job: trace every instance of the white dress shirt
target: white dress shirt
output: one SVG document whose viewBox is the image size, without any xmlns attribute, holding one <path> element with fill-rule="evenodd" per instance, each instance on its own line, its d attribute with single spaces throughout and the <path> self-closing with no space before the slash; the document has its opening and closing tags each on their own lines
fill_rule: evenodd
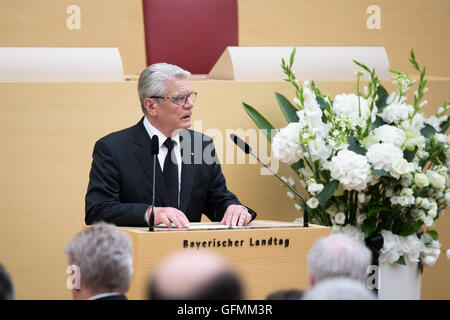
<svg viewBox="0 0 450 320">
<path fill-rule="evenodd" d="M 144 126 L 151 139 L 156 133 L 159 140 L 159 148 L 158 159 L 162 172 L 164 169 L 164 165 L 165 159 L 168 153 L 168 148 L 164 144 L 164 143 L 168 137 L 167 137 L 162 133 L 148 121 L 146 117 L 144 117 Z M 180 203 L 181 183 L 181 169 L 182 171 L 181 158 L 180 137 L 178 133 L 174 136 L 170 138 L 175 142 L 174 149 L 173 149 L 177 160 L 178 172 L 178 204 Z"/>
</svg>

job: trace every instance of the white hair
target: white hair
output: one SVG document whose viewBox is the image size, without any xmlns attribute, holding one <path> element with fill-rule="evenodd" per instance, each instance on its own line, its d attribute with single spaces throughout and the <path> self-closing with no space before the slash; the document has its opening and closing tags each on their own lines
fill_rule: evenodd
<svg viewBox="0 0 450 320">
<path fill-rule="evenodd" d="M 377 299 L 376 295 L 367 288 L 364 284 L 357 280 L 348 278 L 335 278 L 322 281 L 310 289 L 306 291 L 303 297 L 303 300 L 375 300 Z"/>
<path fill-rule="evenodd" d="M 144 105 L 144 100 L 149 97 L 154 96 L 162 96 L 166 94 L 167 89 L 166 85 L 166 81 L 184 79 L 188 78 L 191 74 L 191 73 L 175 65 L 164 63 L 157 63 L 151 65 L 144 70 L 141 74 L 138 81 L 138 90 L 141 106 L 145 115 L 146 111 Z"/>
<path fill-rule="evenodd" d="M 118 230 L 114 225 L 102 222 L 98 222 L 88 229 L 84 230 L 75 236 L 65 249 L 69 264 L 78 266 L 80 270 L 81 280 L 81 284 L 98 293 L 105 292 L 114 292 L 127 293 L 130 284 L 133 272 L 133 253 L 131 240 L 127 234 Z"/>
<path fill-rule="evenodd" d="M 371 263 L 371 251 L 363 244 L 343 234 L 334 234 L 327 237 L 317 240 L 308 252 L 307 260 L 308 264 L 308 271 L 316 283 L 324 279 L 335 277 L 347 277 L 365 282 L 367 278 L 367 269 Z"/>
</svg>

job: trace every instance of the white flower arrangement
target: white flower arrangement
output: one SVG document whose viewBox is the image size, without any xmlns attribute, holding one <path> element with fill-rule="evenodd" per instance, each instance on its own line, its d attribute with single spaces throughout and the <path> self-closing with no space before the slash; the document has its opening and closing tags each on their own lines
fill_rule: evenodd
<svg viewBox="0 0 450 320">
<path fill-rule="evenodd" d="M 285 97 L 276 93 L 277 100 L 288 122 L 287 127 L 276 130 L 265 118 L 245 102 L 244 109 L 265 133 L 272 145 L 272 155 L 291 166 L 310 196 L 306 204 L 313 223 L 330 226 L 333 232 L 343 232 L 363 242 L 368 237 L 380 234 L 384 237 L 384 244 L 380 251 L 380 262 L 407 264 L 418 262 L 420 267 L 424 265 L 431 266 L 435 264 L 441 251 L 437 232 L 432 228 L 450 202 L 450 139 L 445 133 L 450 123 L 450 119 L 444 115 L 448 111 L 449 101 L 445 101 L 434 116 L 427 118 L 419 109 L 428 103 L 422 100 L 426 91 L 425 68 L 419 67 L 412 49 L 410 60 L 420 76 L 412 105 L 406 104 L 406 92 L 418 81 L 412 81 L 407 73 L 391 69 L 396 90 L 389 95 L 373 71 L 361 63 L 354 61 L 362 70 L 356 72 L 357 94 L 338 94 L 332 102 L 331 96 L 324 96 L 314 82 L 305 81 L 301 84 L 292 71 L 295 54 L 295 48 L 287 64 L 282 58 L 282 67 L 288 81 L 294 86 L 296 95 L 292 103 Z M 361 94 L 359 86 L 365 71 L 371 78 Z M 305 205 L 300 202 L 294 205 L 298 211 Z"/>
</svg>

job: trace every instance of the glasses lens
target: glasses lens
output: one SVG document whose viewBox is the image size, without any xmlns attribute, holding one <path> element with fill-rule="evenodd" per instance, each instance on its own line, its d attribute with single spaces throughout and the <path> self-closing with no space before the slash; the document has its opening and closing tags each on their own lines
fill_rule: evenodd
<svg viewBox="0 0 450 320">
<path fill-rule="evenodd" d="M 189 96 L 190 100 L 194 103 L 196 100 L 197 96 L 197 92 L 191 92 Z"/>
</svg>

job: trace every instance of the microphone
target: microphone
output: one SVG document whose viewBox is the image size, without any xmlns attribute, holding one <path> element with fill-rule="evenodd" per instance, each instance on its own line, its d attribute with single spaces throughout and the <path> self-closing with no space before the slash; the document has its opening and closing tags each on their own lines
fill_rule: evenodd
<svg viewBox="0 0 450 320">
<path fill-rule="evenodd" d="M 233 142 L 243 151 L 247 154 L 251 154 L 254 157 L 275 176 L 285 185 L 300 198 L 301 198 L 304 204 L 304 206 L 303 227 L 308 227 L 308 216 L 307 205 L 305 199 L 294 189 L 290 186 L 276 173 L 256 156 L 256 155 L 252 153 L 252 148 L 244 141 L 234 134 L 230 134 L 230 137 Z"/>
<path fill-rule="evenodd" d="M 157 135 L 156 134 L 152 136 L 151 145 L 151 153 L 153 156 L 153 181 L 152 202 L 152 207 L 149 219 L 149 231 L 153 232 L 154 230 L 154 215 L 155 195 L 155 190 L 156 182 L 155 178 L 156 174 L 156 166 L 157 156 L 159 152 L 159 140 Z"/>
</svg>

